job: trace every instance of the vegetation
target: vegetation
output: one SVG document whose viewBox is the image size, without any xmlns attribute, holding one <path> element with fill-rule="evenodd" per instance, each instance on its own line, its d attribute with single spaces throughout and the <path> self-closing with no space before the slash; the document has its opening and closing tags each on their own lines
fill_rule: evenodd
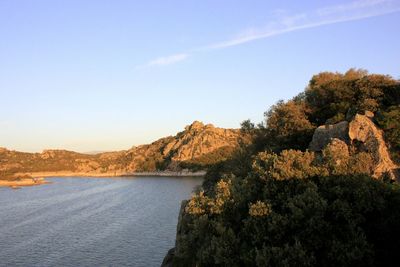
<svg viewBox="0 0 400 267">
<path fill-rule="evenodd" d="M 179 165 L 182 169 L 189 169 L 193 171 L 203 170 L 209 168 L 217 163 L 226 161 L 233 153 L 235 149 L 235 148 L 230 146 L 226 146 L 215 150 L 214 151 L 200 156 L 191 160 L 180 162 Z"/>
<path fill-rule="evenodd" d="M 230 157 L 239 141 L 246 138 L 247 134 L 234 129 L 222 129 L 196 121 L 175 136 L 162 138 L 150 144 L 138 146 L 125 151 L 107 152 L 93 155 L 83 154 L 62 150 L 48 150 L 41 153 L 24 153 L 0 148 L 0 179 L 12 179 L 21 177 L 22 173 L 41 172 L 65 172 L 69 174 L 92 175 L 116 175 L 137 172 L 150 172 L 167 170 L 174 171 L 179 171 L 183 169 L 189 169 L 194 171 L 203 170 Z"/>
<path fill-rule="evenodd" d="M 394 158 L 399 158 L 400 144 L 400 82 L 388 76 L 369 74 L 363 70 L 352 69 L 344 74 L 324 72 L 313 76 L 305 92 L 286 102 L 280 101 L 265 113 L 265 122 L 256 126 L 250 121 L 242 122 L 242 131 L 250 134 L 253 140 L 250 145 L 243 145 L 227 160 L 214 165 L 209 169 L 201 190 L 186 203 L 178 226 L 177 243 L 174 261 L 175 266 L 397 266 L 397 249 L 400 245 L 400 185 L 385 178 L 379 179 L 370 177 L 373 166 L 373 157 L 366 151 L 354 153 L 340 140 L 327 146 L 321 153 L 307 151 L 314 129 L 321 124 L 350 120 L 355 114 L 370 111 L 375 114 L 376 124 L 382 128 Z"/>
<path fill-rule="evenodd" d="M 240 181 L 223 182 L 224 185 L 229 185 L 222 194 L 218 192 L 214 198 L 206 196 L 202 191 L 188 202 L 179 237 L 178 256 L 175 260 L 178 266 L 343 266 L 394 266 L 397 258 L 396 251 L 400 244 L 399 222 L 400 218 L 400 190 L 398 186 L 372 179 L 367 176 L 316 176 L 305 179 L 288 179 L 280 180 L 252 174 Z M 216 186 L 220 190 L 220 181 Z"/>
</svg>

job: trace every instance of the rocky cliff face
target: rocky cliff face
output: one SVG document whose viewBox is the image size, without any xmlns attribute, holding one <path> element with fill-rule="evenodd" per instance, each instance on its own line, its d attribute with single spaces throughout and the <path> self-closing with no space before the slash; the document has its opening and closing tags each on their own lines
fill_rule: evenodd
<svg viewBox="0 0 400 267">
<path fill-rule="evenodd" d="M 216 160 L 220 160 L 230 156 L 232 152 L 238 145 L 239 139 L 244 138 L 243 134 L 239 130 L 233 129 L 224 129 L 215 127 L 210 124 L 205 125 L 201 122 L 195 121 L 190 125 L 185 127 L 184 131 L 180 132 L 175 136 L 163 138 L 149 145 L 140 146 L 132 149 L 127 152 L 127 157 L 131 159 L 127 170 L 157 169 L 157 166 L 150 166 L 153 164 L 164 165 L 163 168 L 174 169 L 179 168 L 179 164 L 183 162 L 188 162 L 203 165 L 215 163 Z M 217 153 L 219 157 L 213 157 Z"/>
<path fill-rule="evenodd" d="M 369 111 L 365 115 L 357 114 L 349 123 L 345 121 L 332 125 L 326 125 L 318 127 L 315 132 L 309 148 L 311 151 L 320 152 L 325 148 L 328 147 L 332 150 L 343 152 L 344 151 L 348 151 L 347 153 L 355 154 L 365 152 L 373 158 L 372 175 L 377 178 L 382 176 L 385 173 L 389 175 L 391 179 L 396 179 L 398 171 L 398 166 L 391 160 L 386 143 L 383 137 L 383 132 L 373 122 L 373 116 Z"/>
<path fill-rule="evenodd" d="M 164 156 L 172 155 L 171 159 L 174 161 L 181 161 L 194 160 L 204 155 L 208 154 L 225 147 L 236 147 L 240 132 L 237 130 L 217 128 L 210 124 L 205 125 L 200 122 L 196 121 L 194 123 L 186 127 L 184 131 L 180 133 L 164 147 L 162 152 Z"/>
<path fill-rule="evenodd" d="M 8 150 L 4 148 L 0 148 L 0 179 L 7 177 L 11 177 L 15 174 L 21 175 L 42 172 L 58 172 L 79 173 L 79 175 L 94 175 L 98 174 L 121 175 L 139 171 L 153 171 L 159 169 L 166 169 L 176 171 L 182 169 L 182 163 L 188 163 L 200 166 L 205 166 L 228 157 L 238 145 L 240 139 L 245 138 L 243 134 L 239 130 L 218 128 L 210 124 L 205 125 L 200 122 L 196 121 L 174 136 L 162 138 L 150 144 L 134 147 L 128 150 L 113 152 L 109 152 L 92 155 L 83 154 L 64 150 L 46 150 L 41 153 L 26 153 Z"/>
</svg>

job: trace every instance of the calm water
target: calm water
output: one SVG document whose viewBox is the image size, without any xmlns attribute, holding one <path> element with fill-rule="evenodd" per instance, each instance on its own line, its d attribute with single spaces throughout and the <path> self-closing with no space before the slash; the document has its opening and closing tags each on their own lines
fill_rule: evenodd
<svg viewBox="0 0 400 267">
<path fill-rule="evenodd" d="M 14 190 L 0 187 L 0 266 L 147 266 L 159 266 L 168 249 L 174 246 L 177 220 L 181 200 L 188 198 L 195 186 L 201 184 L 201 178 L 170 178 L 145 177 L 141 178 L 53 178 L 51 184 Z"/>
</svg>

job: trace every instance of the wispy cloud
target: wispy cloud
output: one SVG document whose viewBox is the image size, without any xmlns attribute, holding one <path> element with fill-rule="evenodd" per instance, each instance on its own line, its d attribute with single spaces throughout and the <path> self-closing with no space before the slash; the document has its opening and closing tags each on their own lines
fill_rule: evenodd
<svg viewBox="0 0 400 267">
<path fill-rule="evenodd" d="M 150 67 L 159 66 L 163 66 L 173 64 L 184 60 L 188 58 L 189 56 L 189 54 L 185 53 L 180 53 L 178 54 L 174 54 L 169 56 L 161 57 L 154 59 L 143 65 L 137 67 L 138 69 Z"/>
<path fill-rule="evenodd" d="M 307 12 L 295 14 L 291 14 L 286 10 L 280 9 L 272 12 L 275 18 L 262 27 L 248 29 L 230 39 L 201 47 L 188 50 L 192 53 L 226 48 L 243 44 L 250 42 L 275 36 L 291 32 L 328 25 L 370 18 L 400 12 L 400 1 L 394 0 L 357 0 L 338 5 L 328 6 Z M 149 61 L 145 66 L 149 67 L 154 66 L 159 66 L 173 64 L 185 60 L 190 54 L 186 52 L 156 59 Z"/>
<path fill-rule="evenodd" d="M 325 7 L 323 8 L 317 9 L 316 13 L 319 15 L 323 16 L 337 13 L 341 12 L 345 12 L 363 9 L 379 6 L 386 5 L 389 3 L 392 3 L 392 1 L 384 0 L 358 0 L 360 1 L 356 1 L 344 4 L 332 6 Z"/>
<path fill-rule="evenodd" d="M 339 5 L 325 7 L 306 13 L 288 15 L 283 9 L 275 13 L 277 17 L 275 20 L 270 22 L 265 26 L 261 28 L 254 28 L 246 31 L 229 40 L 217 43 L 204 47 L 203 50 L 209 50 L 225 48 L 242 44 L 261 39 L 263 39 L 290 32 L 344 22 L 353 21 L 380 16 L 400 11 L 400 3 L 390 0 L 361 0 Z"/>
</svg>

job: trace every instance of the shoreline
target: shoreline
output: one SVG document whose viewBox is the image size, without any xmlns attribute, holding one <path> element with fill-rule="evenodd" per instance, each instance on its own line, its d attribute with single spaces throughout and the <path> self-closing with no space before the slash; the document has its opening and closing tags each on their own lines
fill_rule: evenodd
<svg viewBox="0 0 400 267">
<path fill-rule="evenodd" d="M 21 178 L 23 179 L 11 180 L 0 180 L 0 187 L 8 187 L 14 189 L 18 189 L 22 187 L 30 186 L 34 186 L 52 183 L 42 178 Z"/>
<path fill-rule="evenodd" d="M 33 178 L 52 177 L 146 177 L 150 176 L 165 177 L 174 177 L 172 176 L 181 177 L 203 177 L 206 173 L 206 171 L 199 171 L 195 172 L 185 171 L 166 171 L 144 172 L 115 172 L 95 173 L 81 172 L 59 171 L 54 172 L 36 172 L 20 173 L 16 173 L 15 176 L 29 176 Z"/>
<path fill-rule="evenodd" d="M 176 172 L 168 171 L 161 171 L 157 172 L 137 172 L 124 175 L 121 175 L 121 177 L 127 176 L 126 177 L 132 176 L 135 177 L 146 177 L 150 176 L 165 177 L 201 177 L 205 176 L 206 172 L 206 171 L 189 172 L 187 171 Z"/>
<path fill-rule="evenodd" d="M 120 177 L 203 177 L 206 173 L 206 171 L 196 171 L 198 172 L 182 171 L 177 172 L 171 171 L 166 171 L 144 172 L 119 172 L 97 173 L 87 173 L 73 172 L 61 171 L 59 172 L 42 172 L 20 173 L 16 173 L 15 176 L 25 177 L 28 176 L 31 178 L 24 178 L 13 180 L 6 180 L 0 179 L 0 187 L 9 187 L 14 189 L 18 189 L 22 187 L 30 186 L 34 186 L 52 183 L 49 181 L 45 180 L 45 178 L 58 177 L 74 177 L 78 178 L 80 177 L 84 178 L 89 177 L 109 178 Z"/>
</svg>

